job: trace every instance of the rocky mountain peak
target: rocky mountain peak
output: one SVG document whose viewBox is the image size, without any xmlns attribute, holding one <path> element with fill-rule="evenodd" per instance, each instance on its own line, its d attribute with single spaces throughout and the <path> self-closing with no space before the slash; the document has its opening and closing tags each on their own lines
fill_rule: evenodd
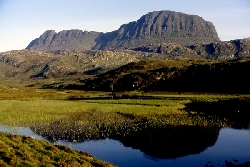
<svg viewBox="0 0 250 167">
<path fill-rule="evenodd" d="M 196 43 L 209 43 L 217 41 L 220 41 L 214 26 L 211 22 L 205 21 L 202 17 L 195 15 L 190 15 L 178 12 L 170 11 L 155 11 L 144 15 L 136 21 L 121 25 L 119 29 L 112 32 L 105 33 L 95 32 L 90 32 L 79 30 L 64 30 L 58 33 L 53 30 L 46 31 L 38 38 L 34 40 L 28 45 L 26 49 L 47 51 L 56 50 L 77 50 L 79 51 L 97 49 L 107 49 L 128 48 L 132 48 L 144 45 L 164 43 L 178 43 L 186 45 L 190 45 Z"/>
<path fill-rule="evenodd" d="M 212 23 L 204 20 L 203 18 L 196 15 L 188 15 L 183 13 L 170 11 L 154 11 L 156 12 L 151 12 L 143 16 L 138 20 L 136 22 L 132 22 L 128 24 L 122 25 L 118 31 L 118 34 L 122 34 L 131 37 L 163 37 L 167 36 L 172 37 L 170 36 L 185 37 L 206 37 L 215 39 L 219 40 L 216 30 Z"/>
</svg>

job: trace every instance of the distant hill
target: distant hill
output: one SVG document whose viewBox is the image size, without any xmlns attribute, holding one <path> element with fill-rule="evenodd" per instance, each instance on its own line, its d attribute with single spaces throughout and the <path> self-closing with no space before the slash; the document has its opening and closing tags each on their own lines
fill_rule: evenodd
<svg viewBox="0 0 250 167">
<path fill-rule="evenodd" d="M 214 26 L 211 22 L 205 21 L 202 17 L 195 15 L 190 15 L 178 12 L 168 11 L 154 11 L 156 12 L 151 12 L 143 16 L 138 20 L 122 25 L 119 29 L 112 32 L 104 33 L 100 32 L 75 30 L 64 30 L 58 33 L 53 30 L 47 30 L 39 37 L 30 42 L 26 49 L 31 50 L 47 51 L 62 50 L 75 50 L 80 51 L 91 50 L 127 48 L 133 48 L 151 44 L 168 43 L 177 43 L 185 45 L 189 45 L 199 43 L 209 43 L 217 41 L 220 41 Z"/>
<path fill-rule="evenodd" d="M 99 50 L 85 51 L 61 50 L 44 52 L 40 51 L 26 50 L 14 50 L 0 53 L 0 79 L 13 78 L 19 79 L 22 78 L 31 79 L 40 78 L 61 78 L 69 76 L 75 76 L 94 75 L 106 72 L 107 71 L 121 66 L 131 62 L 136 62 L 142 60 L 148 60 L 155 59 L 159 60 L 168 58 L 168 56 L 162 54 L 147 52 L 141 52 L 130 50 Z"/>
<path fill-rule="evenodd" d="M 170 43 L 164 43 L 153 45 L 155 44 L 140 46 L 142 47 L 133 48 L 133 50 L 137 51 L 146 52 L 157 53 L 161 54 L 166 55 L 169 57 L 177 59 L 184 58 L 193 57 L 197 58 L 214 59 L 230 59 L 244 57 L 249 57 L 250 55 L 250 38 L 246 38 L 244 39 L 240 39 L 228 41 L 222 41 L 214 42 L 207 44 L 194 44 L 185 46 L 180 44 Z"/>
<path fill-rule="evenodd" d="M 209 92 L 232 93 L 250 93 L 249 81 L 247 73 L 250 69 L 250 58 L 243 58 L 225 61 L 219 60 L 192 59 L 174 60 L 152 60 L 129 63 L 116 69 L 103 74 L 98 75 L 96 78 L 87 80 L 85 82 L 85 89 L 89 90 L 116 91 L 129 91 L 133 90 L 156 91 L 194 92 Z"/>
</svg>

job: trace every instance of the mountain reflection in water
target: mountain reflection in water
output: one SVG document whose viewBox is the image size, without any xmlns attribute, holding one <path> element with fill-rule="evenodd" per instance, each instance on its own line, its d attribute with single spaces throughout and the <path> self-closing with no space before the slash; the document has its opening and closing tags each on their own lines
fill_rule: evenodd
<svg viewBox="0 0 250 167">
<path fill-rule="evenodd" d="M 135 132 L 125 135 L 121 133 L 117 133 L 109 135 L 108 138 L 120 141 L 125 147 L 131 147 L 135 149 L 138 149 L 142 152 L 148 155 L 159 158 L 175 158 L 192 154 L 197 154 L 203 151 L 208 147 L 214 145 L 218 137 L 219 132 L 220 128 L 212 127 L 183 126 L 169 126 L 164 128 L 152 128 L 152 127 L 139 130 Z M 32 129 L 35 133 L 37 132 L 45 138 L 53 142 L 58 140 L 62 140 L 68 142 L 77 142 L 77 141 L 68 140 L 68 135 L 66 135 L 62 132 L 57 132 L 53 131 L 53 134 L 45 130 L 36 128 Z M 93 138 L 96 140 L 104 139 L 106 138 L 97 138 L 95 135 Z"/>
<path fill-rule="evenodd" d="M 250 161 L 250 130 L 241 130 L 229 128 L 213 128 L 191 127 L 186 127 L 178 127 L 170 129 L 156 129 L 155 131 L 147 132 L 142 135 L 129 136 L 121 139 L 107 139 L 76 143 L 66 142 L 59 142 L 59 144 L 66 144 L 77 150 L 90 152 L 94 156 L 98 158 L 112 163 L 120 167 L 132 166 L 143 167 L 152 166 L 157 167 L 168 166 L 172 166 L 198 167 L 207 165 L 208 166 L 224 166 L 228 161 L 236 164 L 248 162 Z"/>
<path fill-rule="evenodd" d="M 138 134 L 129 136 L 126 136 L 122 138 L 117 137 L 115 139 L 120 141 L 124 146 L 133 148 L 138 149 L 144 153 L 151 156 L 159 158 L 175 158 L 192 154 L 197 154 L 203 151 L 208 147 L 214 145 L 218 137 L 219 132 L 219 128 L 207 128 L 201 127 L 181 126 L 176 127 L 172 127 L 161 129 L 156 129 L 149 131 L 142 131 Z"/>
<path fill-rule="evenodd" d="M 226 160 L 236 163 L 250 162 L 250 130 L 241 130 L 229 128 L 221 128 L 223 129 L 214 128 L 188 127 L 178 127 L 170 129 L 157 129 L 151 133 L 152 132 L 147 132 L 142 135 L 129 136 L 122 139 L 116 138 L 116 140 L 112 139 L 107 139 L 74 143 L 61 140 L 58 141 L 58 144 L 68 145 L 74 149 L 77 150 L 88 152 L 100 159 L 107 161 L 119 166 L 173 166 L 203 166 L 207 165 L 220 166 L 224 165 Z M 29 136 L 33 136 L 38 139 L 42 139 L 42 137 L 32 132 L 30 128 L 20 128 L 4 127 L 0 127 L 0 131 Z"/>
</svg>

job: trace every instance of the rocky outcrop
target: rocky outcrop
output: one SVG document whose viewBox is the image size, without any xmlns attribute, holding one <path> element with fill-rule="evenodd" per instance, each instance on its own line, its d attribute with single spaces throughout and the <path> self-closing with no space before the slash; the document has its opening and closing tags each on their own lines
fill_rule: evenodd
<svg viewBox="0 0 250 167">
<path fill-rule="evenodd" d="M 240 39 L 228 41 L 222 41 L 214 42 L 207 44 L 195 44 L 186 46 L 184 45 L 172 43 L 163 43 L 156 45 L 150 44 L 152 45 L 143 46 L 135 48 L 132 49 L 136 51 L 146 52 L 157 53 L 165 55 L 169 57 L 180 59 L 178 58 L 191 58 L 189 57 L 196 58 L 217 59 L 230 59 L 244 57 L 249 57 L 250 55 L 250 38 L 246 38 L 244 39 Z"/>
<path fill-rule="evenodd" d="M 104 72 L 111 69 L 115 68 L 128 63 L 133 62 L 140 61 L 134 53 L 133 55 L 133 51 L 129 52 L 117 51 L 90 51 L 86 52 L 68 51 L 61 51 L 47 52 L 24 50 L 17 50 L 15 51 L 11 51 L 0 53 L 0 79 L 7 78 L 53 78 L 73 76 L 83 76 L 86 74 L 91 75 Z"/>
<path fill-rule="evenodd" d="M 75 50 L 79 51 L 97 49 L 107 49 L 128 48 L 132 48 L 150 44 L 169 43 L 177 43 L 186 45 L 190 45 L 196 43 L 210 43 L 219 40 L 217 33 L 213 24 L 196 15 L 190 15 L 178 12 L 168 11 L 158 11 L 154 12 L 151 12 L 143 16 L 136 21 L 125 24 L 115 31 L 106 33 L 81 31 L 82 30 L 64 30 L 58 33 L 53 30 L 46 31 L 38 38 L 34 40 L 28 45 L 26 49 L 33 50 L 49 51 L 56 50 Z"/>
<path fill-rule="evenodd" d="M 95 40 L 100 34 L 101 33 L 90 31 L 92 32 L 77 30 L 64 30 L 57 33 L 53 30 L 46 30 L 40 37 L 33 40 L 27 47 L 27 49 L 32 50 L 46 51 L 59 50 L 79 50 L 77 51 L 84 50 L 91 50 L 93 46 L 97 45 L 96 44 Z"/>
</svg>

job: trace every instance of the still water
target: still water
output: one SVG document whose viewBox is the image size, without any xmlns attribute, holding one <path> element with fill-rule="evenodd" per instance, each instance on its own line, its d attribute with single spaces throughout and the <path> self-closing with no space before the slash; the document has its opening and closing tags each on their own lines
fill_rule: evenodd
<svg viewBox="0 0 250 167">
<path fill-rule="evenodd" d="M 141 167 L 153 166 L 156 167 L 170 166 L 179 167 L 185 166 L 186 167 L 198 167 L 207 165 L 210 166 L 221 166 L 225 165 L 226 161 L 232 162 L 236 164 L 247 162 L 250 162 L 250 130 L 235 129 L 229 128 L 221 128 L 216 138 L 215 142 L 209 145 L 198 153 L 187 154 L 180 157 L 163 157 L 153 156 L 145 153 L 139 149 L 137 149 L 130 147 L 125 144 L 127 147 L 121 142 L 117 140 L 107 139 L 87 142 L 75 143 L 61 141 L 57 142 L 60 144 L 69 146 L 73 149 L 88 152 L 94 156 L 102 160 L 110 162 L 120 167 L 134 166 Z M 0 127 L 0 131 L 15 134 L 27 136 L 32 136 L 39 140 L 44 138 L 32 132 L 30 128 L 16 128 L 3 126 Z M 165 147 L 163 151 L 169 152 Z"/>
</svg>

